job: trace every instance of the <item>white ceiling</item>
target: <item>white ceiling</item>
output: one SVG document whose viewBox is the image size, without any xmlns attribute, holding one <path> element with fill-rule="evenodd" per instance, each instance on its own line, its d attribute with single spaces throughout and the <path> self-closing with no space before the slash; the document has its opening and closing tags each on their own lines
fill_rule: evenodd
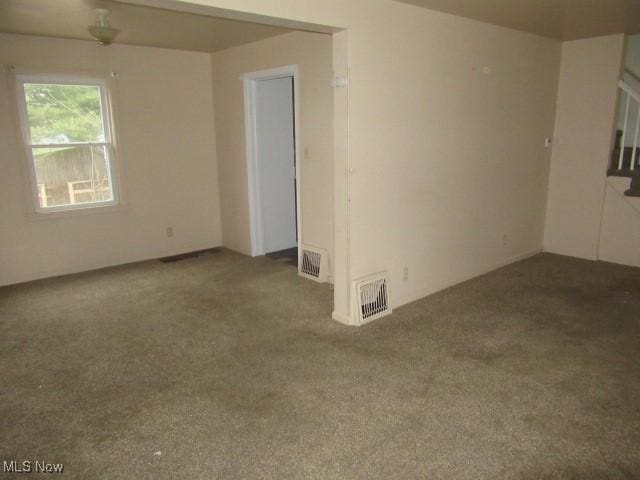
<svg viewBox="0 0 640 480">
<path fill-rule="evenodd" d="M 216 51 L 286 33 L 292 30 L 277 27 L 224 19 L 121 3 L 108 0 L 0 0 L 0 32 L 40 35 L 53 37 L 91 40 L 86 27 L 95 22 L 95 8 L 106 8 L 111 10 L 110 23 L 112 27 L 121 30 L 114 43 L 149 46 L 208 52 Z"/>
<path fill-rule="evenodd" d="M 562 40 L 567 40 L 605 35 L 616 33 L 640 33 L 640 0 L 395 0 L 405 3 L 466 17 Z"/>
</svg>

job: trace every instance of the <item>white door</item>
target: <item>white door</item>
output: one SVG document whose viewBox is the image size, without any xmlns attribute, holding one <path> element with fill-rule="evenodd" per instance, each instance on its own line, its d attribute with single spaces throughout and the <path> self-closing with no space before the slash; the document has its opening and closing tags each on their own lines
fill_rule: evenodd
<svg viewBox="0 0 640 480">
<path fill-rule="evenodd" d="M 295 164 L 295 149 L 293 97 L 293 77 L 273 79 L 256 81 L 255 94 L 257 157 L 260 174 L 260 194 L 261 200 L 264 249 L 266 253 L 297 247 Z"/>
</svg>

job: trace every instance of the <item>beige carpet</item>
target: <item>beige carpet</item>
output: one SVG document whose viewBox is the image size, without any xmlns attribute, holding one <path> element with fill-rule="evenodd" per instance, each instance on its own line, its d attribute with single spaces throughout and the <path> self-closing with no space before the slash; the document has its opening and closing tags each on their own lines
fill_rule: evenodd
<svg viewBox="0 0 640 480">
<path fill-rule="evenodd" d="M 392 316 L 356 330 L 331 321 L 332 293 L 330 287 L 299 278 L 291 265 L 269 259 L 251 259 L 225 250 L 172 263 L 148 262 L 0 289 L 0 460 L 63 462 L 65 479 L 417 479 L 640 479 L 640 270 L 542 254 L 396 310 Z"/>
</svg>

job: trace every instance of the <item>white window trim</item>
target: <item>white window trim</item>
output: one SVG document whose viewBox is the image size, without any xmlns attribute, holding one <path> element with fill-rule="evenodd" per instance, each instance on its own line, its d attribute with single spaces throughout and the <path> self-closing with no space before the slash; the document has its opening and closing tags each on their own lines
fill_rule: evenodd
<svg viewBox="0 0 640 480">
<path fill-rule="evenodd" d="M 89 77 L 59 74 L 19 74 L 15 76 L 17 91 L 17 103 L 22 137 L 27 159 L 31 195 L 33 208 L 35 213 L 48 215 L 69 212 L 88 211 L 107 208 L 112 209 L 120 205 L 119 175 L 117 170 L 116 153 L 113 131 L 113 112 L 109 92 L 108 83 L 105 79 Z M 31 144 L 31 131 L 28 119 L 26 99 L 24 85 L 29 83 L 77 85 L 86 85 L 100 87 L 101 103 L 105 142 L 74 142 L 63 144 Z M 113 200 L 47 207 L 40 206 L 33 148 L 59 147 L 60 146 L 105 146 L 108 150 L 109 176 Z"/>
</svg>

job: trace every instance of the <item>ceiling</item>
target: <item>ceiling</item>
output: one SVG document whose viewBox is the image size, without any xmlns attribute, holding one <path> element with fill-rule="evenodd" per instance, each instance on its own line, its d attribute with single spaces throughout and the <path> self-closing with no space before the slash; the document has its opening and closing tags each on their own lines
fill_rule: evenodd
<svg viewBox="0 0 640 480">
<path fill-rule="evenodd" d="M 624 32 L 630 34 L 640 33 L 640 0 L 395 0 L 402 2 L 478 20 L 561 40 L 569 40 Z"/>
<path fill-rule="evenodd" d="M 149 46 L 208 52 L 212 52 L 286 33 L 293 30 L 279 27 L 118 2 L 113 0 L 0 0 L 0 32 L 39 35 L 54 37 L 91 40 L 86 27 L 95 22 L 95 8 L 106 8 L 112 11 L 110 23 L 121 31 L 114 43 Z M 395 0 L 402 2 L 562 40 L 567 40 L 625 32 L 631 34 L 640 33 L 640 0 Z"/>
<path fill-rule="evenodd" d="M 114 43 L 148 46 L 208 52 L 212 52 L 286 33 L 292 31 L 284 28 L 238 21 L 127 4 L 106 0 L 0 0 L 0 32 L 39 35 L 63 38 L 91 40 L 86 27 L 95 22 L 95 8 L 105 8 L 111 10 L 110 22 L 111 26 L 121 30 Z"/>
</svg>

